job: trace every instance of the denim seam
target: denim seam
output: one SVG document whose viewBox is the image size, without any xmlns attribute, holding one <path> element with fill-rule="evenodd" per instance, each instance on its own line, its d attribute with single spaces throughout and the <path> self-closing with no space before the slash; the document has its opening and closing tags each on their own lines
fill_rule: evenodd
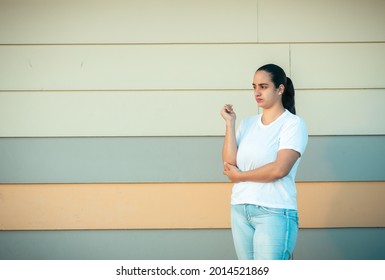
<svg viewBox="0 0 385 280">
<path fill-rule="evenodd" d="M 289 234 L 290 222 L 289 218 L 290 219 L 289 215 L 285 215 L 286 219 L 286 232 L 285 241 L 285 245 L 282 258 L 284 260 L 286 256 L 286 252 L 288 252 L 288 246 Z"/>
</svg>

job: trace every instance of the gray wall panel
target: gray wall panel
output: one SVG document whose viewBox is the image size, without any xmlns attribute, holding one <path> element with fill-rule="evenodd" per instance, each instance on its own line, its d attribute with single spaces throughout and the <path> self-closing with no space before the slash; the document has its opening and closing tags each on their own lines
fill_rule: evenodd
<svg viewBox="0 0 385 280">
<path fill-rule="evenodd" d="M 127 182 L 227 182 L 226 178 L 222 173 L 221 150 L 223 141 L 223 137 L 133 137 L 131 138 L 0 138 L 0 183 L 97 183 L 108 182 L 112 183 Z M 310 138 L 308 148 L 304 155 L 297 174 L 297 181 L 385 181 L 385 136 L 315 136 Z"/>
<path fill-rule="evenodd" d="M 220 229 L 216 230 L 120 230 L 98 231 L 0 231 L 0 260 L 25 260 L 74 259 L 79 260 L 86 259 L 95 260 L 100 259 L 105 260 L 156 259 L 154 260 L 169 259 L 194 260 L 199 259 L 236 259 L 231 233 L 230 229 Z M 302 260 L 323 259 L 336 260 L 340 259 L 353 260 L 366 260 L 385 259 L 385 228 L 352 228 L 350 229 L 300 229 L 296 248 L 294 254 L 294 259 Z"/>
<path fill-rule="evenodd" d="M 298 181 L 385 181 L 385 136 L 381 135 L 379 136 L 318 136 L 310 137 L 307 149 L 305 153 L 298 169 L 297 176 Z"/>
<path fill-rule="evenodd" d="M 170 137 L 159 137 L 153 138 L 140 137 L 136 138 L 17 138 L 1 139 L 0 144 L 0 173 L 0 183 L 57 183 L 124 182 L 196 182 L 224 181 L 220 156 L 222 139 L 218 138 Z"/>
</svg>

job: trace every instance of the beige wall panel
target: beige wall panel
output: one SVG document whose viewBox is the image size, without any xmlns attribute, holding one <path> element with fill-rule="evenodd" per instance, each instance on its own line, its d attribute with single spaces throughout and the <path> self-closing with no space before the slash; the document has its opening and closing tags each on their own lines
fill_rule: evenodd
<svg viewBox="0 0 385 280">
<path fill-rule="evenodd" d="M 300 90 L 296 91 L 296 106 L 297 114 L 304 118 L 307 124 L 310 135 L 364 135 L 385 134 L 385 110 L 383 109 L 385 102 L 385 90 L 360 90 Z"/>
<path fill-rule="evenodd" d="M 207 1 L 203 0 L 187 1 L 161 0 L 108 0 L 67 0 L 47 1 L 16 0 L 10 1 L 0 0 L 0 44 L 37 44 L 90 43 L 146 43 L 193 42 L 255 42 L 257 38 L 257 1 L 253 0 L 215 0 Z"/>
<path fill-rule="evenodd" d="M 361 43 L 357 44 L 299 44 L 291 45 L 291 74 L 297 88 L 307 89 L 322 88 L 385 88 L 385 43 L 380 43 L 364 44 Z"/>
<path fill-rule="evenodd" d="M 98 92 L 0 92 L 0 137 L 40 137 L 91 136 L 221 136 L 224 132 L 224 124 L 219 112 L 223 104 L 230 103 L 236 108 L 238 122 L 248 115 L 258 114 L 258 110 L 251 91 L 184 91 Z M 304 118 L 307 124 L 310 135 L 372 135 L 385 134 L 385 114 L 382 107 L 385 102 L 385 90 L 297 90 L 296 95 L 297 114 Z M 350 106 L 345 106 L 348 101 Z"/>
<path fill-rule="evenodd" d="M 230 199 L 232 184 L 228 183 L 188 183 L 174 184 L 83 184 L 29 185 L 0 185 L 0 230 L 27 230 L 78 229 L 147 229 L 170 228 L 230 228 Z M 384 201 L 385 193 L 385 182 L 325 182 L 321 183 L 298 183 L 298 203 L 301 228 L 360 227 L 385 227 L 385 205 Z"/>
<path fill-rule="evenodd" d="M 93 184 L 91 185 L 0 185 L 1 202 L 0 207 L 0 229 L 119 229 L 130 228 L 134 229 L 171 228 L 216 228 L 229 227 L 228 219 L 230 208 L 229 202 L 231 189 L 231 185 L 227 184 L 118 184 L 114 185 Z"/>
<path fill-rule="evenodd" d="M 385 227 L 385 182 L 321 182 L 319 183 L 298 183 L 298 203 L 300 219 L 300 227 L 314 228 L 325 227 L 329 228 L 336 227 Z"/>
<path fill-rule="evenodd" d="M 244 89 L 251 88 L 252 78 L 256 69 L 263 64 L 270 62 L 280 64 L 287 72 L 289 68 L 289 45 L 270 45 L 238 44 L 177 45 L 115 45 L 29 46 L 0 46 L 0 89 L 5 90 L 116 90 L 139 89 Z"/>
<path fill-rule="evenodd" d="M 0 137 L 36 137 L 67 136 L 195 136 L 224 135 L 224 122 L 220 114 L 221 107 L 227 103 L 233 104 L 238 113 L 239 120 L 249 115 L 258 114 L 258 108 L 253 96 L 252 89 L 242 91 L 180 91 L 124 92 L 120 91 L 110 92 L 0 92 Z"/>
<path fill-rule="evenodd" d="M 259 42 L 348 42 L 385 41 L 385 1 L 381 0 L 356 1 L 346 0 L 328 0 L 324 1 L 308 0 L 296 0 L 292 1 L 280 0 L 258 0 L 258 20 Z"/>
</svg>

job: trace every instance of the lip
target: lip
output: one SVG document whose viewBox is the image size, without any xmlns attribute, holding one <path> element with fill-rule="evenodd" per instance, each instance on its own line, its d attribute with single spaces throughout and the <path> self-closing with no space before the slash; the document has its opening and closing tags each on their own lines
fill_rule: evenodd
<svg viewBox="0 0 385 280">
<path fill-rule="evenodd" d="M 259 103 L 263 101 L 263 99 L 261 98 L 256 98 L 257 103 Z"/>
</svg>

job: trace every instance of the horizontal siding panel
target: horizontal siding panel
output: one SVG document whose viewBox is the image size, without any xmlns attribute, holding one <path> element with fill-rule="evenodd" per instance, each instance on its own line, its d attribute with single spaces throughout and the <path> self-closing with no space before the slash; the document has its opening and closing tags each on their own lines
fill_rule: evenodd
<svg viewBox="0 0 385 280">
<path fill-rule="evenodd" d="M 231 183 L 203 184 L 110 184 L 52 185 L 0 185 L 0 192 L 2 200 L 0 207 L 0 230 L 53 230 L 76 229 L 154 229 L 195 228 L 229 228 Z M 327 183 L 298 183 L 298 203 L 301 228 L 358 227 L 385 227 L 384 210 L 385 182 L 357 182 L 343 183 L 331 182 Z"/>
<path fill-rule="evenodd" d="M 251 87 L 253 74 L 257 68 L 263 64 L 272 62 L 281 65 L 285 70 L 289 69 L 289 45 L 226 44 L 173 44 L 171 45 L 77 45 L 55 46 L 50 45 L 42 46 L 0 46 L 0 87 L 3 91 L 10 90 L 128 90 L 191 89 L 247 89 Z"/>
<path fill-rule="evenodd" d="M 58 183 L 141 182 L 185 182 L 226 181 L 223 172 L 223 164 L 221 160 L 221 152 L 223 139 L 219 137 L 136 137 L 124 138 L 0 138 L 0 183 Z"/>
<path fill-rule="evenodd" d="M 297 88 L 306 89 L 345 88 L 365 88 L 370 89 L 385 88 L 385 43 L 373 43 L 371 44 L 295 44 L 291 46 L 291 74 Z"/>
<path fill-rule="evenodd" d="M 227 177 L 223 175 L 223 166 L 221 156 L 223 137 L 118 137 L 116 138 L 0 138 L 0 183 L 135 183 L 158 182 L 228 182 Z M 315 136 L 309 138 L 309 144 L 300 164 L 297 174 L 297 181 L 385 181 L 385 136 Z"/>
<path fill-rule="evenodd" d="M 237 108 L 239 119 L 249 115 L 257 114 L 258 108 L 251 89 L 244 91 L 165 91 L 107 92 L 0 92 L 0 137 L 66 137 L 77 136 L 81 137 L 100 136 L 193 136 L 224 135 L 224 121 L 219 112 L 224 104 L 231 103 Z"/>
<path fill-rule="evenodd" d="M 297 172 L 297 181 L 381 181 L 385 180 L 385 136 L 314 136 L 309 138 L 309 142 Z"/>
<path fill-rule="evenodd" d="M 12 1 L 0 1 L 0 44 L 50 44 L 73 43 L 101 43 L 184 42 L 246 42 L 257 41 L 257 4 L 255 0 L 228 0 L 224 1 L 216 0 L 209 1 L 201 0 L 190 1 L 156 0 L 132 0 L 128 1 L 118 0 L 84 0 L 80 1 L 72 0 L 41 1 L 16 0 Z"/>
<path fill-rule="evenodd" d="M 129 91 L 107 92 L 102 91 L 90 92 L 0 92 L 0 137 L 59 137 L 130 136 L 222 136 L 224 132 L 224 122 L 219 113 L 220 108 L 227 103 L 233 104 L 239 121 L 249 115 L 257 114 L 258 109 L 251 90 L 244 90 L 232 91 Z M 307 123 L 310 135 L 368 135 L 385 134 L 385 114 L 381 107 L 385 102 L 385 90 L 296 90 L 297 113 L 304 118 Z M 345 106 L 348 99 L 350 106 Z"/>
<path fill-rule="evenodd" d="M 217 228 L 228 227 L 229 197 L 232 186 L 224 184 L 145 184 L 123 185 L 87 184 L 83 185 L 0 185 L 2 201 L 0 205 L 0 218 L 1 230 L 10 229 L 24 230 L 31 229 L 142 229 L 173 228 Z"/>
<path fill-rule="evenodd" d="M 360 90 L 302 90 L 296 91 L 296 106 L 297 114 L 304 118 L 307 124 L 310 135 L 374 135 L 376 134 L 385 135 L 385 111 L 383 107 L 385 103 L 385 89 L 377 90 Z"/>
<path fill-rule="evenodd" d="M 320 183 L 298 183 L 298 203 L 300 218 L 300 227 L 315 228 L 326 227 L 330 228 L 347 227 L 385 227 L 385 216 L 382 214 L 385 213 L 385 182 L 324 182 Z"/>
<path fill-rule="evenodd" d="M 23 271 L 27 272 L 36 271 L 36 263 L 29 260 L 115 260 L 121 260 L 127 262 L 127 260 L 148 260 L 152 263 L 156 260 L 170 260 L 175 264 L 174 260 L 192 260 L 196 265 L 196 260 L 214 260 L 222 266 L 225 263 L 220 260 L 237 260 L 231 230 L 227 229 L 191 229 L 149 230 L 80 230 L 72 231 L 68 230 L 58 231 L 0 231 L 0 260 L 23 260 Z M 333 260 L 359 260 L 362 264 L 364 260 L 385 260 L 385 254 L 385 228 L 335 228 L 307 229 L 301 228 L 298 234 L 298 238 L 294 253 L 294 260 Z M 379 274 L 368 266 L 369 262 L 365 262 L 365 267 L 368 279 L 379 278 Z M 381 262 L 372 262 L 380 270 Z M 339 266 L 341 273 L 345 273 L 346 269 Z M 45 266 L 46 261 L 42 261 L 40 265 Z M 349 264 L 353 266 L 358 263 L 350 262 Z M 283 264 L 292 265 L 292 261 Z M 356 273 L 357 269 L 350 272 Z M 24 264 L 28 263 L 31 268 Z M 376 274 L 375 278 L 370 276 Z M 20 271 L 18 273 L 20 279 Z"/>
<path fill-rule="evenodd" d="M 236 256 L 230 229 L 188 229 L 150 230 L 101 230 L 25 231 L 0 231 L 0 242 L 2 250 L 0 250 L 0 260 L 24 260 L 23 269 L 31 275 L 31 270 L 41 272 L 31 260 L 104 260 L 123 260 L 126 264 L 128 260 L 149 260 L 148 266 L 153 264 L 155 260 L 171 260 L 175 265 L 175 260 L 190 260 L 194 261 L 199 260 L 235 260 Z M 371 243 L 376 243 L 376 235 L 370 234 L 373 229 L 361 228 L 370 238 Z M 25 261 L 33 265 L 33 270 L 25 266 Z M 4 265 L 2 265 L 2 274 L 5 275 Z M 95 266 L 91 268 L 95 273 Z M 21 278 L 20 271 L 17 277 Z M 61 274 L 66 273 L 60 269 Z M 75 270 L 77 275 L 79 270 Z"/>
<path fill-rule="evenodd" d="M 383 16 L 385 12 L 385 2 L 381 0 L 355 1 L 347 0 L 342 0 L 336 1 L 332 0 L 320 1 L 296 0 L 292 1 L 278 0 L 258 0 L 258 18 L 259 42 L 354 42 L 377 41 L 385 41 L 385 17 Z"/>
</svg>

